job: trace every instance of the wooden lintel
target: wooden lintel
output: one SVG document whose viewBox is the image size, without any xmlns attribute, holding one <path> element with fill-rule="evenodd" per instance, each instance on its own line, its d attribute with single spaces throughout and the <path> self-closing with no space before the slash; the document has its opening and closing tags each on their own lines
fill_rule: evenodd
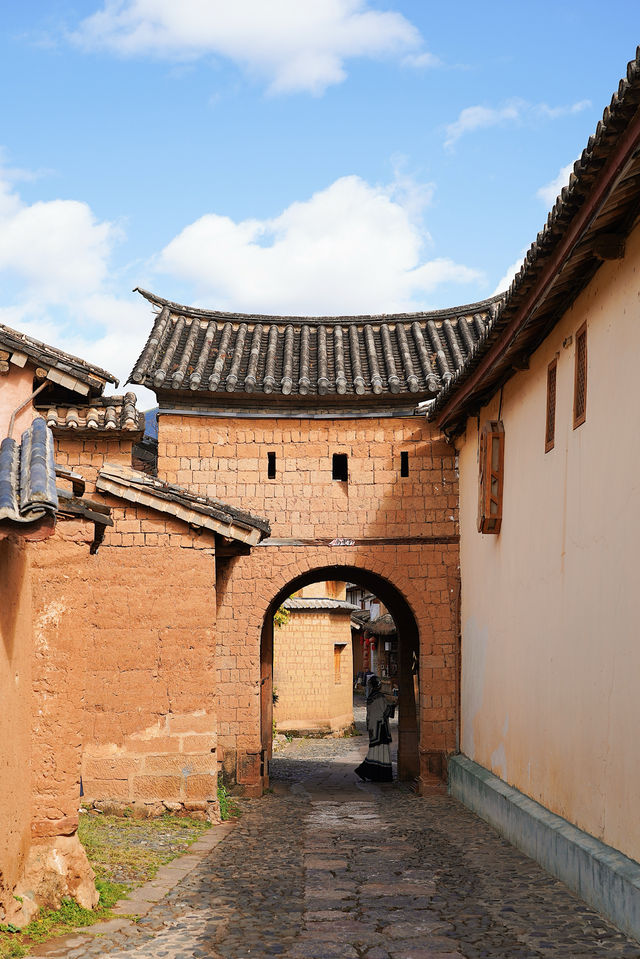
<svg viewBox="0 0 640 959">
<path fill-rule="evenodd" d="M 593 237 L 591 244 L 591 252 L 602 261 L 620 259 L 624 256 L 625 250 L 625 237 L 619 234 L 613 233 L 602 233 Z"/>
</svg>

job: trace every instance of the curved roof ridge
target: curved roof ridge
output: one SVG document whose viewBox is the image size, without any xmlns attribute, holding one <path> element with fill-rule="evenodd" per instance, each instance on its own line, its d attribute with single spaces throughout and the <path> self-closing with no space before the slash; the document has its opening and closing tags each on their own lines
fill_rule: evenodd
<svg viewBox="0 0 640 959">
<path fill-rule="evenodd" d="M 171 301 L 136 286 L 132 292 L 138 292 L 151 303 L 161 308 L 165 307 L 173 313 L 207 319 L 233 320 L 244 322 L 319 324 L 328 325 L 332 323 L 343 324 L 350 322 L 389 322 L 395 320 L 410 321 L 416 319 L 437 319 L 442 317 L 463 316 L 487 310 L 505 297 L 504 292 L 481 301 L 438 310 L 371 314 L 319 315 L 256 314 L 237 311 L 219 311 L 189 306 Z"/>
</svg>

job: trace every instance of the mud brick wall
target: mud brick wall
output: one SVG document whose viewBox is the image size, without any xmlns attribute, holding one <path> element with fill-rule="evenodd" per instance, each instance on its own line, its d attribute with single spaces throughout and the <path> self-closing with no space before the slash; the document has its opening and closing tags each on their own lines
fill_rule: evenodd
<svg viewBox="0 0 640 959">
<path fill-rule="evenodd" d="M 289 621 L 284 625 L 274 628 L 273 683 L 278 695 L 278 701 L 274 708 L 274 717 L 279 730 L 308 731 L 345 729 L 353 721 L 352 702 L 352 670 L 350 612 L 343 610 L 291 610 Z M 337 643 L 340 649 L 340 675 L 337 683 L 334 666 L 334 650 Z"/>
<path fill-rule="evenodd" d="M 273 537 L 319 538 L 340 536 L 344 538 L 448 535 L 457 531 L 457 480 L 453 449 L 420 417 L 343 420 L 248 419 L 191 417 L 165 414 L 159 416 L 158 475 L 270 519 Z M 347 453 L 349 481 L 332 480 L 332 454 Z M 271 480 L 267 476 L 268 452 L 276 453 L 276 478 Z M 408 452 L 409 476 L 401 477 L 401 452 Z"/>
<path fill-rule="evenodd" d="M 458 545 L 416 544 L 374 546 L 367 544 L 354 547 L 258 546 L 248 555 L 228 561 L 218 579 L 218 607 L 217 634 L 219 749 L 224 762 L 235 755 L 237 780 L 248 792 L 257 791 L 260 775 L 260 652 L 263 621 L 275 596 L 296 578 L 337 565 L 346 572 L 353 568 L 380 576 L 399 591 L 409 604 L 418 626 L 420 646 L 420 775 L 426 779 L 431 773 L 431 755 L 452 753 L 456 749 L 458 620 L 455 599 L 458 588 Z"/>
<path fill-rule="evenodd" d="M 14 888 L 22 873 L 30 845 L 31 809 L 31 664 L 33 641 L 32 636 L 29 546 L 0 539 L 0 741 L 2 745 L 0 774 L 0 921 L 4 921 L 7 911 L 11 911 Z"/>
<path fill-rule="evenodd" d="M 86 799 L 144 803 L 156 807 L 161 803 L 201 809 L 216 801 L 217 775 L 215 693 L 215 563 L 213 534 L 199 535 L 174 518 L 93 493 L 111 507 L 114 526 L 108 529 L 97 555 L 89 556 L 86 525 L 93 537 L 93 526 L 74 522 L 59 523 L 60 535 L 40 550 L 33 584 L 39 639 L 43 652 L 36 681 L 36 696 L 46 707 L 40 718 L 35 768 L 40 820 L 77 815 L 80 774 Z M 46 804 L 52 768 L 65 774 L 64 799 L 53 809 Z"/>
</svg>

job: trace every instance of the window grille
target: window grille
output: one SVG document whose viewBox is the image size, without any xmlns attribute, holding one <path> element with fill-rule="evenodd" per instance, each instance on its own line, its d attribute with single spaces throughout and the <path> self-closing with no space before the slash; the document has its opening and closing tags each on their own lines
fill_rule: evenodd
<svg viewBox="0 0 640 959">
<path fill-rule="evenodd" d="M 498 534 L 501 528 L 503 504 L 504 456 L 504 427 L 501 421 L 492 421 L 485 425 L 480 436 L 478 526 L 478 531 L 482 533 Z"/>
<path fill-rule="evenodd" d="M 574 408 L 574 417 L 573 428 L 575 429 L 585 422 L 586 418 L 587 378 L 587 332 L 585 322 L 576 333 L 575 350 Z"/>
<path fill-rule="evenodd" d="M 557 371 L 557 359 L 555 359 L 548 365 L 547 384 L 546 423 L 545 440 L 545 453 L 553 449 L 555 440 L 556 391 Z"/>
</svg>

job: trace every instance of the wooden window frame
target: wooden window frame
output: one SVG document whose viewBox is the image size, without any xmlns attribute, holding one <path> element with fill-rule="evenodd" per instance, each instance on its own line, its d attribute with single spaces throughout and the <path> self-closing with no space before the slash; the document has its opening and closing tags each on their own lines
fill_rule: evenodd
<svg viewBox="0 0 640 959">
<path fill-rule="evenodd" d="M 573 422 L 573 428 L 574 430 L 580 426 L 586 421 L 587 393 L 588 353 L 587 330 L 586 320 L 576 332 L 575 337 L 574 383 Z M 583 374 L 583 404 L 582 411 L 578 413 L 578 393 L 580 370 L 580 341 L 584 337 L 584 354 L 583 359 L 584 363 Z"/>
<path fill-rule="evenodd" d="M 549 363 L 547 371 L 547 381 L 545 435 L 545 454 L 554 448 L 555 440 L 556 404 L 557 388 L 557 356 Z"/>
<path fill-rule="evenodd" d="M 505 430 L 502 421 L 490 421 L 484 426 L 480 435 L 479 466 L 478 531 L 484 534 L 492 534 L 496 535 L 500 532 L 503 512 L 504 457 Z"/>
</svg>

